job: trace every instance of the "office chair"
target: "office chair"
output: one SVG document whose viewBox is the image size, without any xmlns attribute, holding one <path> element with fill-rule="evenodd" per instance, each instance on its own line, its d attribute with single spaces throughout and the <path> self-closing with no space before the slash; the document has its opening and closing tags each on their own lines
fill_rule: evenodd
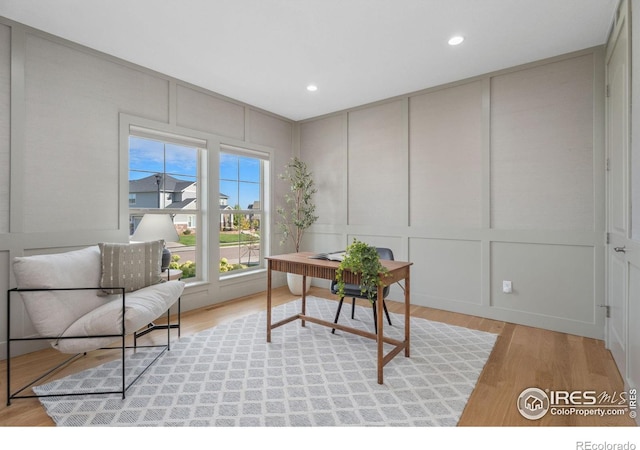
<svg viewBox="0 0 640 450">
<path fill-rule="evenodd" d="M 355 298 L 367 299 L 366 295 L 363 295 L 359 285 L 351 284 L 345 284 L 344 291 L 345 296 L 352 297 L 352 301 L 351 318 L 354 319 L 355 307 Z M 384 260 L 395 260 L 391 249 L 378 247 L 376 249 L 380 258 Z M 389 325 L 392 325 L 388 311 L 384 300 L 387 296 L 390 290 L 390 286 L 385 286 L 383 290 L 383 296 L 382 303 Z M 372 302 L 372 306 L 375 332 L 377 335 L 377 310 L 376 306 L 377 302 L 375 297 Z M 345 297 L 341 297 L 339 303 L 334 323 L 338 323 L 339 317 L 343 303 Z M 334 295 L 338 293 L 337 281 L 333 279 L 331 286 L 331 291 Z M 332 334 L 335 334 L 335 328 L 332 330 Z"/>
</svg>

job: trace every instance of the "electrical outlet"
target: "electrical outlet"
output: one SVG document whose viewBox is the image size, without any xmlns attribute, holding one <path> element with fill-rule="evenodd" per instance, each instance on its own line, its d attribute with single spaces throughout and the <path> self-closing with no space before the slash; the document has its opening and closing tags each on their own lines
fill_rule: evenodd
<svg viewBox="0 0 640 450">
<path fill-rule="evenodd" d="M 507 280 L 503 280 L 503 285 L 502 289 L 503 293 L 512 293 L 512 282 Z"/>
</svg>

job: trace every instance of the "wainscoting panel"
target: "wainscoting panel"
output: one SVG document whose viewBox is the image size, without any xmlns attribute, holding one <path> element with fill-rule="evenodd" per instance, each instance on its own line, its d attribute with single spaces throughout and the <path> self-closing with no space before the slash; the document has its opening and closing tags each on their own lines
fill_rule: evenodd
<svg viewBox="0 0 640 450">
<path fill-rule="evenodd" d="M 353 225 L 369 225 L 375 219 L 377 225 L 407 225 L 407 200 L 408 193 L 407 172 L 406 135 L 404 123 L 404 101 L 394 101 L 349 113 L 348 163 L 348 224 Z"/>
<path fill-rule="evenodd" d="M 324 252 L 330 252 L 344 250 L 346 246 L 343 235 L 336 233 L 327 233 L 316 232 L 312 233 L 306 233 L 303 242 L 304 250 L 311 251 L 319 253 Z"/>
<path fill-rule="evenodd" d="M 293 131 L 293 127 L 290 122 L 269 114 L 249 108 L 247 108 L 249 117 L 246 129 L 246 141 L 249 142 L 283 150 L 285 149 L 289 155 L 292 148 Z"/>
<path fill-rule="evenodd" d="M 7 233 L 9 229 L 10 185 L 10 126 L 11 122 L 10 117 L 11 93 L 10 89 L 11 75 L 11 29 L 7 26 L 0 24 L 0 233 Z"/>
<path fill-rule="evenodd" d="M 477 305 L 482 305 L 482 254 L 481 241 L 416 238 L 410 238 L 409 243 L 410 260 L 414 263 L 412 270 L 411 284 L 412 302 L 424 306 L 442 305 L 447 302 L 458 304 Z"/>
<path fill-rule="evenodd" d="M 499 229 L 593 230 L 594 226 L 594 56 L 589 54 L 491 78 L 491 209 L 492 227 Z"/>
<path fill-rule="evenodd" d="M 493 308 L 524 312 L 556 319 L 564 319 L 592 324 L 596 321 L 596 306 L 594 272 L 595 256 L 593 247 L 581 246 L 534 244 L 492 242 L 491 247 L 491 304 Z M 503 293 L 503 281 L 512 281 L 512 293 Z"/>
<path fill-rule="evenodd" d="M 194 129 L 239 139 L 243 139 L 245 134 L 244 123 L 244 107 L 240 105 L 218 98 L 210 94 L 179 84 L 176 89 L 176 121 L 178 125 Z"/>
<path fill-rule="evenodd" d="M 305 123 L 300 126 L 301 158 L 305 161 L 312 172 L 318 191 L 315 195 L 316 213 L 319 217 L 317 224 L 341 224 L 346 223 L 346 198 L 345 193 L 347 165 L 346 148 L 346 124 L 345 115 L 335 115 L 319 120 Z"/>
<path fill-rule="evenodd" d="M 483 85 L 481 81 L 469 83 L 411 97 L 409 112 L 410 123 L 409 132 L 410 165 L 409 169 L 410 189 L 410 225 L 415 226 L 426 226 L 472 228 L 480 228 L 482 215 L 481 205 L 482 185 L 482 103 Z"/>
</svg>

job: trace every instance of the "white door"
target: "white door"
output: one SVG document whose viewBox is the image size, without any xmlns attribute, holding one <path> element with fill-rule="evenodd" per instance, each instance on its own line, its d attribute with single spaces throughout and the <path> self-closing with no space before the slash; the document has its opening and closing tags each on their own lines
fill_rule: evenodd
<svg viewBox="0 0 640 450">
<path fill-rule="evenodd" d="M 606 124 L 608 168 L 607 175 L 608 197 L 607 202 L 607 223 L 609 242 L 607 249 L 607 279 L 608 291 L 606 343 L 612 353 L 623 379 L 627 371 L 628 337 L 628 267 L 626 252 L 629 247 L 628 239 L 630 222 L 629 209 L 629 139 L 630 92 L 629 87 L 630 78 L 629 33 L 628 14 L 626 14 L 626 2 L 622 2 L 615 25 L 607 46 L 606 59 L 607 92 L 606 103 Z"/>
</svg>

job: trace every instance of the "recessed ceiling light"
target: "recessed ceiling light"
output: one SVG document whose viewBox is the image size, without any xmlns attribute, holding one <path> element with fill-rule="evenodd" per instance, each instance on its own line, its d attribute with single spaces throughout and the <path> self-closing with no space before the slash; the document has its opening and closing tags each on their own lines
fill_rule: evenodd
<svg viewBox="0 0 640 450">
<path fill-rule="evenodd" d="M 448 42 L 449 45 L 454 46 L 461 44 L 464 40 L 464 37 L 462 36 L 455 36 L 451 38 L 450 38 Z"/>
<path fill-rule="evenodd" d="M 313 84 L 309 84 L 306 89 L 311 92 L 317 91 L 318 87 L 317 86 Z"/>
</svg>

